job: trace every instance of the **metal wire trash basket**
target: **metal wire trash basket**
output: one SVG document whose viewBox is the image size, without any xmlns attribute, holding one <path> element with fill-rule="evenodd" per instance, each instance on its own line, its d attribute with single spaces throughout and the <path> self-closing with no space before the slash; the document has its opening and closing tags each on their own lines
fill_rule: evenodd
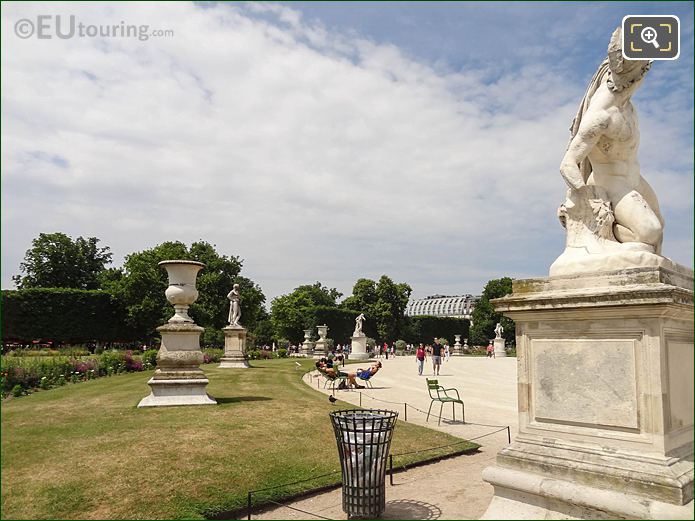
<svg viewBox="0 0 695 521">
<path fill-rule="evenodd" d="M 389 449 L 398 414 L 394 411 L 378 409 L 352 409 L 331 412 L 330 416 L 332 421 L 342 468 L 342 505 L 349 518 L 372 518 L 379 517 L 385 509 L 385 475 Z"/>
</svg>

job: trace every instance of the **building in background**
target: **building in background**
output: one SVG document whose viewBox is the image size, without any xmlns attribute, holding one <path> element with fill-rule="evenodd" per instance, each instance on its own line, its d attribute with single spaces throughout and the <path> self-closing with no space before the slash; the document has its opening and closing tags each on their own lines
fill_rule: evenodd
<svg viewBox="0 0 695 521">
<path fill-rule="evenodd" d="M 449 317 L 470 319 L 476 302 L 481 297 L 468 294 L 467 295 L 453 296 L 435 295 L 411 301 L 408 304 L 405 311 L 405 316 L 417 316 L 424 315 L 440 317 Z"/>
</svg>

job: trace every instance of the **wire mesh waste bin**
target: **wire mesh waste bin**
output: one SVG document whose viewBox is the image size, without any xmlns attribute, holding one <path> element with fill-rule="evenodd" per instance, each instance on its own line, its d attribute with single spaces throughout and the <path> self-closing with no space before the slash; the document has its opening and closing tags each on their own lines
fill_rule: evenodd
<svg viewBox="0 0 695 521">
<path fill-rule="evenodd" d="M 398 413 L 390 410 L 370 409 L 353 409 L 330 412 L 336 438 L 342 471 L 342 505 L 349 518 L 372 518 L 380 516 L 385 508 L 385 474 L 389 449 Z"/>
</svg>

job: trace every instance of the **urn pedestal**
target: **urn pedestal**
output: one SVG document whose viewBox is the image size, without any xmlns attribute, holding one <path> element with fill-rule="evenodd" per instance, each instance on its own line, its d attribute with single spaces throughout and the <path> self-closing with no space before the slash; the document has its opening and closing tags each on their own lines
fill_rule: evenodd
<svg viewBox="0 0 695 521">
<path fill-rule="evenodd" d="M 240 326 L 226 326 L 223 330 L 225 337 L 225 344 L 224 355 L 220 360 L 220 364 L 217 368 L 249 368 L 248 361 L 246 355 L 246 340 L 247 330 Z"/>
<path fill-rule="evenodd" d="M 327 334 L 329 329 L 327 325 L 321 325 L 317 327 L 319 338 L 315 343 L 313 347 L 313 357 L 317 359 L 324 357 L 328 354 L 327 339 Z"/>
<path fill-rule="evenodd" d="M 634 268 L 611 272 L 513 281 L 513 294 L 493 301 L 495 308 L 515 320 L 518 370 L 519 432 L 512 444 L 498 453 L 496 466 L 485 469 L 482 477 L 496 488 L 494 498 L 482 519 L 693 519 L 693 271 L 670 262 L 669 267 Z"/>
<path fill-rule="evenodd" d="M 348 357 L 349 360 L 365 360 L 369 358 L 369 355 L 367 351 L 367 337 L 364 335 L 360 336 L 355 336 L 351 337 L 351 349 L 350 353 Z"/>
<path fill-rule="evenodd" d="M 175 313 L 166 324 L 157 328 L 162 337 L 161 344 L 157 357 L 157 368 L 153 376 L 148 382 L 152 392 L 138 403 L 138 407 L 217 404 L 207 393 L 206 388 L 209 381 L 199 366 L 203 360 L 203 355 L 200 349 L 199 338 L 204 329 L 196 325 L 187 313 L 189 305 L 197 300 L 198 294 L 195 284 L 198 271 L 203 268 L 204 264 L 192 261 L 161 261 L 159 265 L 166 268 L 169 276 L 169 286 L 166 291 L 167 300 L 174 305 Z"/>
<path fill-rule="evenodd" d="M 456 334 L 455 337 L 455 342 L 453 346 L 453 353 L 452 351 L 453 356 L 462 356 L 462 347 L 463 347 L 460 342 L 461 338 L 461 334 Z"/>
<path fill-rule="evenodd" d="M 314 347 L 314 342 L 311 341 L 311 336 L 312 332 L 311 328 L 304 331 L 304 341 L 301 345 L 301 352 L 303 356 L 312 356 Z"/>
</svg>

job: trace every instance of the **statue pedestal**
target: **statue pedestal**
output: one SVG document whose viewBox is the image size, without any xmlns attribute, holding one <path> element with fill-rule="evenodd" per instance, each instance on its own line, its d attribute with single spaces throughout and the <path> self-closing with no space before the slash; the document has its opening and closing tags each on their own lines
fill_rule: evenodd
<svg viewBox="0 0 695 521">
<path fill-rule="evenodd" d="M 498 453 L 496 466 L 485 469 L 482 478 L 495 486 L 495 495 L 483 519 L 638 519 L 693 519 L 693 271 L 671 263 L 671 268 L 655 267 L 626 269 L 614 272 L 513 281 L 513 294 L 493 301 L 495 308 L 516 321 L 519 404 L 519 432 L 513 444 Z"/>
<path fill-rule="evenodd" d="M 369 358 L 369 354 L 367 352 L 367 337 L 363 335 L 361 336 L 355 336 L 351 337 L 351 349 L 350 353 L 348 357 L 349 360 L 365 360 Z"/>
<path fill-rule="evenodd" d="M 204 373 L 198 366 L 203 360 L 203 355 L 200 349 L 199 338 L 204 329 L 190 322 L 167 323 L 157 328 L 162 337 L 160 349 L 157 358 L 158 367 L 153 376 L 148 382 L 152 393 L 139 402 L 138 407 L 174 406 L 179 405 L 199 405 L 216 404 L 217 402 L 207 394 L 206 387 L 209 382 Z"/>
<path fill-rule="evenodd" d="M 224 355 L 220 360 L 220 364 L 217 368 L 250 368 L 246 356 L 246 329 L 240 326 L 228 326 L 223 329 L 225 337 L 225 348 Z"/>
<path fill-rule="evenodd" d="M 494 348 L 495 358 L 507 357 L 505 346 L 505 340 L 502 338 L 495 338 L 493 342 Z"/>
</svg>

